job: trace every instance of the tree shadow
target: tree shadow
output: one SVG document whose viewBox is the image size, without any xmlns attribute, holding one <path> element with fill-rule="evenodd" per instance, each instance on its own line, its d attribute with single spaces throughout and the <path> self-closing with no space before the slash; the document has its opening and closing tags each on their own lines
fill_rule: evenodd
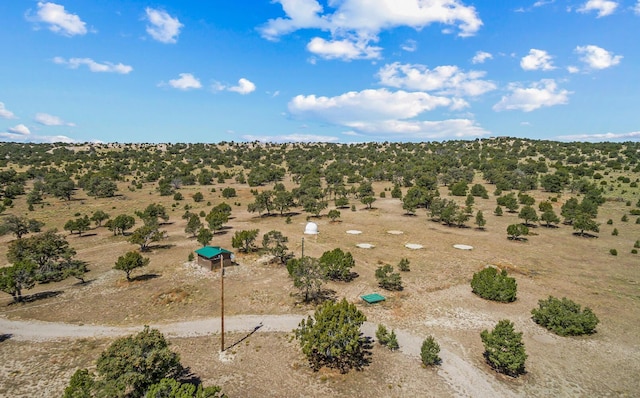
<svg viewBox="0 0 640 398">
<path fill-rule="evenodd" d="M 75 284 L 74 282 L 74 286 L 87 286 L 91 284 L 97 280 L 98 279 L 91 279 L 89 280 L 78 280 Z"/>
<path fill-rule="evenodd" d="M 545 224 L 541 224 L 542 227 L 550 229 L 556 229 L 560 227 L 557 225 L 551 224 L 547 225 Z"/>
<path fill-rule="evenodd" d="M 295 304 L 304 304 L 302 305 L 311 304 L 317 305 L 327 301 L 336 301 L 337 297 L 337 291 L 330 289 L 320 289 L 314 296 L 311 292 L 308 300 L 304 301 L 304 293 L 300 292 L 295 294 L 299 299 Z"/>
<path fill-rule="evenodd" d="M 146 250 L 147 252 L 152 250 L 155 249 L 170 249 L 176 246 L 175 244 L 159 244 L 161 245 L 157 245 L 149 246 L 147 250 Z"/>
<path fill-rule="evenodd" d="M 412 213 L 406 212 L 402 214 L 403 216 L 408 217 L 416 217 L 417 215 L 416 213 Z"/>
<path fill-rule="evenodd" d="M 98 234 L 96 233 L 86 233 L 82 235 L 77 236 L 80 238 L 95 236 Z"/>
<path fill-rule="evenodd" d="M 583 233 L 577 232 L 573 232 L 573 235 L 578 237 L 591 238 L 598 238 L 598 236 L 596 235 L 585 232 Z"/>
<path fill-rule="evenodd" d="M 186 367 L 182 369 L 182 371 L 178 377 L 178 381 L 182 383 L 187 383 L 195 385 L 196 387 L 202 384 L 202 382 L 201 378 L 194 373 L 191 369 L 190 367 Z"/>
<path fill-rule="evenodd" d="M 7 333 L 3 334 L 0 334 L 0 343 L 1 343 L 11 338 L 14 335 Z"/>
<path fill-rule="evenodd" d="M 130 281 L 132 282 L 145 281 L 155 279 L 161 277 L 161 274 L 149 273 L 151 274 L 145 274 L 136 276 L 131 278 Z"/>
<path fill-rule="evenodd" d="M 253 330 L 252 330 L 247 334 L 238 340 L 227 347 L 224 347 L 224 351 L 225 351 L 234 347 L 238 345 L 247 339 L 260 329 L 263 325 L 261 321 L 260 324 L 256 325 Z"/>
<path fill-rule="evenodd" d="M 523 237 L 510 237 L 512 236 L 508 237 L 509 240 L 517 242 L 527 242 L 528 240 L 527 238 Z"/>
<path fill-rule="evenodd" d="M 59 289 L 58 291 L 47 291 L 23 296 L 20 302 L 12 302 L 8 305 L 10 305 L 29 303 L 50 298 L 56 297 L 65 292 Z"/>
</svg>

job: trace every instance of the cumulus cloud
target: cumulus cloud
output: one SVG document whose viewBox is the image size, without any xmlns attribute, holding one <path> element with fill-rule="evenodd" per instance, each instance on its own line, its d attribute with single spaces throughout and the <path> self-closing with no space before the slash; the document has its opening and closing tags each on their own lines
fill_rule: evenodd
<svg viewBox="0 0 640 398">
<path fill-rule="evenodd" d="M 4 132 L 0 132 L 0 139 L 11 141 L 20 142 L 53 143 L 57 142 L 72 143 L 76 141 L 64 135 L 46 136 L 33 135 L 29 128 L 23 124 L 19 124 L 9 128 Z"/>
<path fill-rule="evenodd" d="M 169 80 L 168 85 L 174 88 L 181 90 L 200 89 L 202 86 L 201 82 L 194 75 L 190 73 L 180 73 L 179 78 L 175 79 Z M 158 85 L 162 86 L 166 85 L 163 81 Z"/>
<path fill-rule="evenodd" d="M 400 91 L 392 92 L 386 89 L 370 89 L 357 92 L 350 92 L 334 97 L 330 97 L 311 95 L 298 95 L 289 102 L 288 107 L 291 114 L 301 117 L 349 126 L 355 121 L 376 119 L 376 120 L 413 118 L 423 112 L 432 110 L 438 107 L 444 107 L 452 105 L 452 99 L 440 96 L 433 96 L 423 92 L 412 92 Z"/>
<path fill-rule="evenodd" d="M 529 54 L 521 59 L 520 64 L 523 70 L 541 70 L 546 71 L 555 69 L 552 63 L 552 58 L 546 51 L 537 49 L 530 49 Z"/>
<path fill-rule="evenodd" d="M 578 67 L 574 66 L 569 66 L 566 68 L 569 73 L 574 74 L 580 72 L 580 69 Z"/>
<path fill-rule="evenodd" d="M 453 137 L 457 138 L 470 137 L 476 137 L 490 135 L 490 132 L 484 129 L 473 121 L 468 119 L 446 119 L 448 120 L 434 121 L 391 120 L 376 122 L 366 122 L 354 123 L 351 127 L 361 132 L 371 135 L 379 135 L 384 136 L 388 134 L 422 140 L 433 139 L 441 139 Z"/>
<path fill-rule="evenodd" d="M 633 9 L 636 14 L 639 15 L 640 15 L 640 0 L 638 0 L 638 1 L 634 7 Z"/>
<path fill-rule="evenodd" d="M 115 64 L 108 62 L 99 63 L 89 58 L 71 58 L 67 60 L 61 57 L 53 57 L 53 62 L 57 64 L 67 65 L 70 69 L 76 69 L 83 65 L 87 66 L 91 72 L 102 72 L 109 73 L 128 74 L 133 71 L 133 67 L 120 63 Z"/>
<path fill-rule="evenodd" d="M 29 11 L 27 14 L 27 19 L 33 22 L 47 24 L 50 31 L 67 36 L 82 35 L 87 34 L 86 24 L 82 21 L 78 15 L 69 13 L 65 10 L 64 6 L 49 2 L 38 2 L 35 15 L 29 15 Z"/>
<path fill-rule="evenodd" d="M 248 94 L 254 91 L 255 91 L 256 87 L 254 83 L 244 78 L 240 78 L 237 85 L 229 88 L 228 90 L 234 92 L 244 95 Z"/>
<path fill-rule="evenodd" d="M 27 136 L 31 134 L 31 132 L 28 127 L 23 124 L 19 124 L 14 127 L 7 128 L 7 132 L 11 134 L 23 136 Z"/>
<path fill-rule="evenodd" d="M 617 141 L 640 139 L 640 130 L 635 132 L 623 133 L 610 133 L 612 132 L 601 134 L 587 134 L 565 135 L 556 137 L 556 139 L 566 141 L 610 141 L 619 140 Z"/>
<path fill-rule="evenodd" d="M 243 135 L 242 138 L 247 141 L 270 142 L 282 143 L 289 142 L 304 142 L 308 143 L 317 142 L 339 142 L 339 137 L 317 135 L 301 134 L 289 134 L 287 135 L 267 136 L 247 135 Z"/>
<path fill-rule="evenodd" d="M 147 19 L 149 23 L 146 28 L 146 32 L 154 39 L 163 43 L 176 43 L 181 29 L 184 25 L 176 18 L 173 17 L 163 10 L 155 9 L 149 7 L 145 9 Z"/>
<path fill-rule="evenodd" d="M 494 58 L 492 57 L 494 56 L 490 53 L 482 51 L 477 51 L 475 55 L 471 60 L 473 64 L 481 64 L 485 62 L 486 60 Z"/>
<path fill-rule="evenodd" d="M 568 102 L 571 91 L 558 89 L 556 82 L 552 79 L 543 79 L 538 82 L 533 83 L 527 88 L 522 88 L 519 84 L 511 83 L 508 88 L 510 94 L 503 96 L 499 102 L 493 106 L 494 111 L 513 110 L 520 110 L 526 112 L 532 111 L 542 107 L 547 107 L 569 103 Z"/>
<path fill-rule="evenodd" d="M 485 76 L 485 72 L 481 71 L 473 71 L 465 72 L 461 70 L 456 66 L 449 65 L 439 66 L 431 70 L 424 65 L 416 64 L 401 64 L 397 62 L 395 63 L 386 65 L 379 70 L 378 75 L 381 84 L 392 87 L 410 89 L 410 90 L 433 91 L 445 95 L 468 96 L 478 96 L 483 94 L 496 88 L 495 84 L 489 81 L 480 79 Z"/>
<path fill-rule="evenodd" d="M 36 113 L 34 120 L 38 123 L 47 126 L 75 126 L 75 124 L 73 123 L 66 122 L 59 117 L 45 113 Z"/>
<path fill-rule="evenodd" d="M 379 59 L 382 48 L 375 46 L 370 46 L 367 40 L 359 40 L 353 41 L 349 39 L 337 40 L 326 40 L 322 38 L 315 37 L 308 43 L 307 48 L 308 51 L 325 59 L 340 59 L 344 60 L 365 59 Z"/>
<path fill-rule="evenodd" d="M 12 112 L 5 108 L 5 104 L 2 102 L 0 102 L 0 118 L 8 119 L 12 119 L 16 118 L 13 112 Z"/>
<path fill-rule="evenodd" d="M 249 80 L 245 78 L 239 78 L 237 86 L 230 86 L 223 84 L 219 82 L 215 82 L 212 86 L 213 91 L 229 91 L 238 93 L 244 95 L 248 94 L 255 91 L 256 87 L 254 83 Z M 278 90 L 272 95 L 275 96 L 279 95 Z"/>
<path fill-rule="evenodd" d="M 619 64 L 623 56 L 619 55 L 614 55 L 606 50 L 595 45 L 588 45 L 586 46 L 576 46 L 575 52 L 583 56 L 580 59 L 592 69 L 605 69 Z"/>
<path fill-rule="evenodd" d="M 576 10 L 581 13 L 588 13 L 592 11 L 597 11 L 598 15 L 596 16 L 599 18 L 613 14 L 618 6 L 618 2 L 609 0 L 589 0 Z"/>
<path fill-rule="evenodd" d="M 424 92 L 412 92 L 400 91 L 392 92 L 386 89 L 370 90 L 355 92 L 350 92 L 334 97 L 329 97 L 310 95 L 300 95 L 295 97 L 289 102 L 288 107 L 290 114 L 297 118 L 317 121 L 345 127 L 354 134 L 381 135 L 391 134 L 408 138 L 419 139 L 428 139 L 448 137 L 479 136 L 489 133 L 469 119 L 456 119 L 437 121 L 414 120 L 417 116 L 440 107 L 458 107 L 465 100 L 458 100 L 440 96 L 433 96 Z"/>
<path fill-rule="evenodd" d="M 263 37 L 270 40 L 275 40 L 282 36 L 301 29 L 319 29 L 330 33 L 330 40 L 315 38 L 308 45 L 309 51 L 316 50 L 318 55 L 332 59 L 343 59 L 378 58 L 381 50 L 367 43 L 378 41 L 378 35 L 381 31 L 402 26 L 410 27 L 418 30 L 435 23 L 457 27 L 459 37 L 472 36 L 481 28 L 482 22 L 473 6 L 466 6 L 458 0 L 433 0 L 426 2 L 419 0 L 378 0 L 374 7 L 369 0 L 351 0 L 329 1 L 327 6 L 333 9 L 326 12 L 317 0 L 275 0 L 274 2 L 280 3 L 286 16 L 268 20 L 259 30 Z"/>
</svg>

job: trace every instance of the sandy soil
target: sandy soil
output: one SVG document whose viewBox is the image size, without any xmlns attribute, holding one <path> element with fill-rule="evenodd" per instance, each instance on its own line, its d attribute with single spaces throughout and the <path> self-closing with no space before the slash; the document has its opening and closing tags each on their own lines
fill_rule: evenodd
<svg viewBox="0 0 640 398">
<path fill-rule="evenodd" d="M 68 236 L 69 242 L 90 265 L 87 285 L 71 280 L 34 287 L 26 304 L 12 305 L 7 294 L 0 299 L 0 334 L 7 333 L 0 344 L 0 396 L 59 396 L 70 376 L 78 367 L 91 367 L 102 349 L 119 333 L 138 330 L 141 325 L 185 325 L 188 329 L 166 330 L 185 363 L 208 384 L 219 384 L 232 396 L 635 396 L 640 389 L 640 286 L 639 257 L 628 252 L 640 236 L 638 224 L 617 222 L 626 209 L 617 203 L 605 203 L 600 212 L 601 231 L 597 238 L 574 237 L 570 227 L 536 228 L 526 242 L 513 242 L 506 239 L 506 226 L 519 221 L 516 214 L 494 217 L 495 199 L 476 199 L 476 209 L 482 210 L 487 220 L 486 230 L 448 227 L 429 221 L 423 210 L 415 216 L 404 216 L 398 199 L 378 199 L 370 211 L 357 203 L 357 211 L 342 209 L 339 223 L 313 217 L 321 232 L 315 236 L 302 235 L 307 219 L 305 214 L 292 214 L 290 224 L 281 216 L 260 217 L 245 211 L 251 196 L 247 187 L 232 183 L 218 186 L 215 194 L 202 187 L 183 187 L 185 199 L 198 190 L 206 195 L 201 204 L 186 200 L 173 207 L 172 199 L 151 194 L 153 186 L 134 192 L 112 199 L 81 199 L 70 203 L 52 200 L 32 214 L 17 205 L 15 211 L 46 221 L 48 227 L 59 227 L 76 213 L 103 209 L 113 216 L 143 208 L 152 200 L 171 208 L 171 222 L 163 227 L 170 237 L 145 255 L 152 259 L 148 268 L 135 272 L 136 280 L 127 284 L 123 274 L 112 269 L 116 258 L 135 247 L 101 227 L 82 237 Z M 327 283 L 326 288 L 354 303 L 367 315 L 370 329 L 381 322 L 398 333 L 404 355 L 375 346 L 371 365 L 361 372 L 340 375 L 330 371 L 311 372 L 286 327 L 270 326 L 268 319 L 297 319 L 313 311 L 313 306 L 302 304 L 284 269 L 260 254 L 237 255 L 237 265 L 226 270 L 225 283 L 225 315 L 249 320 L 228 338 L 233 342 L 246 336 L 246 331 L 263 321 L 263 328 L 230 350 L 230 358 L 219 358 L 219 336 L 192 332 L 201 327 L 214 332 L 220 305 L 219 276 L 185 261 L 198 244 L 185 234 L 181 207 L 188 202 L 196 213 L 222 201 L 218 192 L 225 186 L 235 187 L 240 196 L 227 202 L 234 203 L 229 228 L 217 234 L 211 244 L 230 248 L 234 231 L 258 228 L 261 235 L 274 228 L 289 237 L 289 249 L 300 256 L 303 236 L 305 255 L 319 257 L 323 252 L 338 247 L 354 255 L 358 277 L 350 283 Z M 601 321 L 595 335 L 576 338 L 557 337 L 530 321 L 530 310 L 549 295 L 565 296 L 593 309 Z M 493 327 L 500 319 L 510 319 L 522 333 L 527 352 L 526 375 L 514 380 L 497 374 L 484 363 L 479 332 Z M 472 274 L 488 264 L 507 269 L 518 281 L 518 300 L 510 304 L 490 303 L 471 294 L 469 284 Z M 411 272 L 402 273 L 404 291 L 384 292 L 377 285 L 373 271 L 382 264 L 396 265 L 402 257 L 410 259 Z M 423 369 L 416 356 L 416 343 L 432 334 L 442 347 L 443 366 L 433 370 Z M 43 329 L 54 333 L 57 327 L 35 326 L 44 321 L 64 324 L 71 329 L 91 326 L 89 336 L 52 341 L 35 339 Z M 23 321 L 32 326 L 29 342 L 9 333 L 7 321 Z M 361 302 L 360 295 L 374 292 L 384 293 L 388 300 L 372 307 Z M 455 250 L 454 243 L 474 246 L 472 251 Z M 13 238 L 0 237 L 0 251 Z M 407 249 L 407 242 L 424 246 L 421 250 Z M 361 241 L 373 244 L 371 249 L 356 248 Z M 615 246 L 620 254 L 614 258 L 607 251 Z M 377 193 L 391 185 L 374 184 Z M 363 231 L 359 236 L 345 233 L 350 230 Z M 546 199 L 546 194 L 537 192 L 537 200 Z M 618 228 L 619 236 L 610 235 L 613 228 Z M 614 226 L 603 223 L 612 217 Z M 404 231 L 396 235 L 386 231 Z"/>
</svg>

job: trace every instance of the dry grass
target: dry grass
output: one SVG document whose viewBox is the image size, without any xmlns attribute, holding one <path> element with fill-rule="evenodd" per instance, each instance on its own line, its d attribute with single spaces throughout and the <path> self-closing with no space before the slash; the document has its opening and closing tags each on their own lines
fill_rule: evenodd
<svg viewBox="0 0 640 398">
<path fill-rule="evenodd" d="M 116 258 L 135 247 L 101 227 L 84 236 L 67 238 L 80 257 L 91 265 L 85 285 L 70 279 L 60 283 L 38 286 L 26 294 L 50 291 L 61 291 L 57 296 L 13 306 L 7 294 L 0 303 L 0 313 L 5 317 L 81 323 L 140 325 L 215 316 L 219 315 L 219 276 L 186 262 L 188 255 L 200 245 L 184 233 L 183 206 L 188 203 L 196 213 L 222 201 L 220 190 L 227 186 L 235 187 L 240 196 L 226 201 L 234 208 L 228 229 L 214 236 L 212 244 L 230 248 L 233 231 L 258 228 L 262 234 L 274 229 L 289 237 L 289 248 L 300 256 L 303 237 L 305 255 L 318 257 L 325 251 L 339 247 L 354 254 L 358 276 L 352 283 L 327 283 L 336 294 L 358 304 L 372 322 L 385 323 L 389 328 L 403 329 L 417 335 L 434 335 L 438 341 L 517 395 L 545 396 L 634 396 L 640 388 L 640 304 L 640 257 L 629 252 L 640 235 L 640 227 L 632 216 L 627 224 L 619 221 L 628 208 L 619 202 L 607 202 L 600 210 L 601 231 L 597 238 L 574 237 L 570 227 L 549 228 L 537 227 L 525 243 L 506 239 L 506 226 L 519 221 L 516 214 L 494 217 L 495 199 L 476 199 L 475 208 L 482 210 L 487 221 L 486 230 L 447 227 L 428 220 L 423 210 L 416 216 L 404 216 L 399 199 L 378 199 L 371 210 L 356 202 L 357 210 L 341 209 L 341 222 L 332 223 L 328 218 L 311 219 L 321 228 L 318 236 L 301 235 L 308 218 L 305 214 L 292 215 L 290 225 L 280 216 L 262 217 L 245 212 L 251 197 L 248 187 L 232 184 L 217 185 L 215 194 L 200 186 L 182 188 L 185 199 L 175 208 L 171 197 L 159 197 L 151 185 L 132 193 L 122 186 L 123 197 L 108 199 L 81 198 L 68 203 L 49 198 L 44 206 L 29 214 L 18 202 L 13 212 L 35 217 L 58 229 L 77 213 L 88 214 L 100 208 L 113 216 L 143 208 L 152 201 L 170 208 L 171 222 L 164 226 L 170 238 L 147 254 L 151 265 L 132 276 L 154 275 L 127 283 L 123 273 L 112 269 Z M 219 384 L 232 396 L 445 396 L 455 394 L 436 372 L 421 368 L 417 359 L 375 348 L 371 367 L 345 376 L 329 372 L 311 373 L 289 335 L 258 333 L 235 348 L 232 360 L 220 361 L 213 339 L 177 339 L 172 342 L 186 364 L 208 384 Z M 31 396 L 35 390 L 45 396 L 58 396 L 75 368 L 90 366 L 107 342 L 83 341 L 26 344 L 9 339 L 1 343 L 0 395 Z M 225 314 L 307 313 L 312 307 L 301 304 L 284 268 L 254 254 L 237 256 L 238 266 L 229 268 L 225 278 Z M 528 355 L 526 376 L 516 381 L 499 377 L 484 364 L 479 332 L 508 317 L 523 334 Z M 601 320 L 595 335 L 579 338 L 559 338 L 530 321 L 530 310 L 549 295 L 568 298 L 592 308 Z M 484 301 L 471 294 L 469 284 L 472 274 L 489 263 L 508 270 L 518 281 L 518 300 L 508 305 Z M 405 288 L 402 292 L 381 292 L 372 274 L 381 263 L 397 264 L 403 256 L 411 261 L 411 271 L 402 275 Z M 363 305 L 358 296 L 376 291 L 384 293 L 388 301 L 374 306 Z M 206 196 L 202 203 L 194 203 L 189 197 L 198 190 Z M 472 252 L 453 249 L 455 243 L 472 245 Z M 406 249 L 406 242 L 424 245 L 420 250 Z M 389 183 L 373 185 L 376 192 L 392 187 Z M 359 249 L 356 243 L 373 243 L 374 249 Z M 403 235 L 389 235 L 388 230 L 403 230 Z M 352 229 L 364 231 L 361 235 L 345 234 Z M 609 248 L 618 248 L 617 257 L 609 255 Z M 538 192 L 535 199 L 544 200 L 549 195 Z M 3 249 L 12 238 L 2 237 Z M 610 235 L 614 227 L 618 228 L 619 236 Z M 554 208 L 558 212 L 565 194 Z M 613 225 L 604 224 L 611 217 Z"/>
</svg>

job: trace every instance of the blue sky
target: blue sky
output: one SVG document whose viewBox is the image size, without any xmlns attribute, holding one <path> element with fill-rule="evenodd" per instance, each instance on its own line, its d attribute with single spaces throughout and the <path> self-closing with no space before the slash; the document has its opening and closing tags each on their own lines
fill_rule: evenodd
<svg viewBox="0 0 640 398">
<path fill-rule="evenodd" d="M 0 2 L 0 25 L 3 31 L 0 48 L 0 141 L 33 142 L 203 142 L 238 141 L 301 142 L 436 141 L 506 135 L 539 139 L 593 141 L 640 140 L 640 0 L 510 1 L 478 0 L 293 0 L 177 1 L 13 0 Z"/>
</svg>

